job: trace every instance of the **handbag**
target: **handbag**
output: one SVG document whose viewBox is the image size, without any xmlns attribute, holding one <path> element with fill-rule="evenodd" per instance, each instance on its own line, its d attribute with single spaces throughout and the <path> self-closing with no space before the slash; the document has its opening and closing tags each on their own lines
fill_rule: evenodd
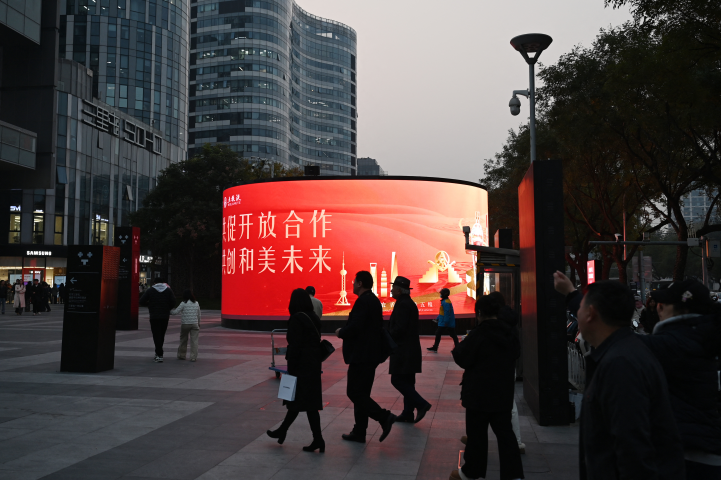
<svg viewBox="0 0 721 480">
<path fill-rule="evenodd" d="M 289 401 L 294 401 L 297 383 L 297 377 L 287 374 L 283 374 L 281 378 L 280 386 L 279 387 L 278 398 Z"/>
<path fill-rule="evenodd" d="M 300 312 L 308 318 L 321 339 L 319 345 L 321 360 L 323 362 L 328 359 L 331 354 L 335 351 L 335 347 L 327 340 L 322 338 L 318 330 L 308 315 L 303 312 Z"/>
</svg>

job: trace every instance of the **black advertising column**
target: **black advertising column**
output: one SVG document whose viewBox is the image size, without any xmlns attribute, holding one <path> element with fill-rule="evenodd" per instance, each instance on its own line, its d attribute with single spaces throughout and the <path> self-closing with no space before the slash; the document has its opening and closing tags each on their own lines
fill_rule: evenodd
<svg viewBox="0 0 721 480">
<path fill-rule="evenodd" d="M 98 372 L 114 369 L 114 360 L 118 273 L 120 249 L 116 247 L 98 246 L 74 246 L 68 246 L 67 271 L 67 299 L 64 306 L 63 328 L 61 358 L 61 371 L 70 372 Z"/>
<path fill-rule="evenodd" d="M 540 425 L 569 425 L 567 367 L 565 298 L 554 290 L 553 273 L 557 270 L 564 271 L 564 223 L 562 166 L 560 160 L 534 161 L 518 188 L 519 198 L 520 249 L 521 263 L 521 295 L 524 396 L 530 408 Z"/>
<path fill-rule="evenodd" d="M 116 330 L 138 330 L 139 292 L 138 288 L 139 282 L 139 266 L 140 248 L 139 241 L 140 229 L 136 227 L 115 227 L 114 245 L 120 248 L 120 256 L 118 286 L 118 300 Z"/>
</svg>

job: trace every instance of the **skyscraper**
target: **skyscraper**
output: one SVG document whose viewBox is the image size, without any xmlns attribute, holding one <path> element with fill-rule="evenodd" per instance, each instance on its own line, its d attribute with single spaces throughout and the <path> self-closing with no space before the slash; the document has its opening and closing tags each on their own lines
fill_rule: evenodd
<svg viewBox="0 0 721 480">
<path fill-rule="evenodd" d="M 321 18 L 306 12 L 292 0 L 201 0 L 191 8 L 191 30 L 189 146 L 191 155 L 206 143 L 224 143 L 251 160 L 262 159 L 293 165 L 319 165 L 323 174 L 354 175 L 356 171 L 356 33 L 352 28 L 331 20 Z"/>
<path fill-rule="evenodd" d="M 93 96 L 113 107 L 162 132 L 165 140 L 171 144 L 170 157 L 175 161 L 185 158 L 187 147 L 187 104 L 189 37 L 189 0 L 60 0 L 60 23 L 59 56 L 82 64 L 93 71 Z"/>
<path fill-rule="evenodd" d="M 128 215 L 138 209 L 147 193 L 154 187 L 161 171 L 186 156 L 186 122 L 188 22 L 188 2 L 144 0 L 54 0 L 0 3 L 10 8 L 0 8 L 0 183 L 0 280 L 37 278 L 56 284 L 65 281 L 68 245 L 113 245 L 116 226 L 129 226 Z M 157 261 L 141 265 L 140 278 L 157 271 Z"/>
</svg>

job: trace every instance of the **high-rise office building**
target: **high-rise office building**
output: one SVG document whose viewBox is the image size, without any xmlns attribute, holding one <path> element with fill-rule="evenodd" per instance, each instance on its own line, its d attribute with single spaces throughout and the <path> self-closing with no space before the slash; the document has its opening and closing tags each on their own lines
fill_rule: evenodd
<svg viewBox="0 0 721 480">
<path fill-rule="evenodd" d="M 64 281 L 68 245 L 113 244 L 115 226 L 129 226 L 128 214 L 138 209 L 147 193 L 154 187 L 160 172 L 173 162 L 185 158 L 185 99 L 187 95 L 183 62 L 187 60 L 188 4 L 101 0 L 43 0 L 39 5 L 32 0 L 0 4 L 0 280 L 40 278 L 51 283 Z M 145 101 L 147 91 L 154 106 L 157 91 L 166 109 L 149 108 Z M 145 274 L 152 275 L 150 264 L 142 265 Z M 108 95 L 109 85 L 115 85 L 114 95 Z M 166 75 L 156 81 L 156 71 Z"/>
<path fill-rule="evenodd" d="M 386 176 L 389 174 L 380 167 L 379 163 L 374 159 L 367 157 L 363 158 L 358 158 L 357 163 L 357 175 L 362 176 Z"/>
<path fill-rule="evenodd" d="M 353 29 L 335 21 L 321 18 L 306 12 L 292 0 L 200 0 L 191 7 L 191 28 L 189 150 L 191 155 L 205 144 L 224 143 L 250 160 L 261 159 L 299 166 L 319 165 L 323 174 L 356 175 L 356 34 Z"/>
<path fill-rule="evenodd" d="M 697 189 L 683 197 L 683 207 L 682 212 L 684 219 L 688 224 L 693 223 L 696 229 L 704 225 L 705 219 L 708 212 L 711 207 L 713 201 L 713 197 L 708 195 L 704 190 Z M 721 219 L 718 205 L 715 205 L 709 220 L 710 224 L 718 223 Z"/>
<path fill-rule="evenodd" d="M 189 0 L 60 0 L 59 56 L 82 64 L 93 71 L 93 96 L 163 133 L 163 138 L 172 145 L 170 155 L 173 160 L 185 158 L 187 147 L 187 99 L 189 40 Z"/>
</svg>

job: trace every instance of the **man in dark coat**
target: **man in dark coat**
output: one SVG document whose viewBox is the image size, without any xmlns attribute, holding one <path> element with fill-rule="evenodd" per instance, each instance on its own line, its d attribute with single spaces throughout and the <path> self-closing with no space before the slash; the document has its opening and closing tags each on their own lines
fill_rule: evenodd
<svg viewBox="0 0 721 480">
<path fill-rule="evenodd" d="M 376 369 L 386 358 L 386 342 L 383 330 L 383 316 L 381 303 L 371 290 L 373 286 L 373 278 L 369 271 L 361 271 L 356 274 L 353 284 L 353 293 L 358 296 L 345 326 L 336 330 L 336 335 L 343 340 L 343 355 L 345 363 L 349 365 L 347 379 L 347 395 L 354 404 L 355 425 L 351 433 L 341 435 L 344 440 L 365 443 L 369 417 L 380 423 L 383 431 L 379 441 L 383 441 L 387 437 L 396 418 L 390 411 L 381 408 L 370 396 L 374 382 Z"/>
<path fill-rule="evenodd" d="M 391 295 L 396 301 L 390 319 L 390 335 L 397 344 L 397 348 L 390 357 L 390 364 L 391 384 L 404 396 L 404 410 L 396 419 L 397 422 L 418 423 L 431 408 L 431 404 L 421 397 L 415 388 L 415 375 L 422 372 L 422 359 L 421 348 L 418 330 L 419 314 L 417 306 L 410 296 L 410 280 L 401 276 L 397 276 L 392 284 Z M 417 418 L 414 418 L 414 410 L 418 411 Z"/>
<path fill-rule="evenodd" d="M 580 442 L 581 478 L 600 479 L 652 478 L 661 480 L 685 478 L 683 449 L 669 399 L 668 388 L 661 366 L 639 337 L 629 329 L 634 310 L 634 298 L 626 286 L 616 281 L 600 281 L 590 285 L 578 311 L 579 330 L 583 336 L 595 349 L 591 354 L 596 366 L 595 372 L 584 393 L 581 417 Z"/>
<path fill-rule="evenodd" d="M 175 307 L 175 296 L 170 287 L 159 278 L 156 278 L 153 287 L 149 288 L 141 298 L 138 304 L 148 307 L 150 324 L 155 348 L 155 356 L 154 361 L 157 363 L 163 363 L 163 347 L 165 334 L 169 323 L 170 310 Z"/>
</svg>

